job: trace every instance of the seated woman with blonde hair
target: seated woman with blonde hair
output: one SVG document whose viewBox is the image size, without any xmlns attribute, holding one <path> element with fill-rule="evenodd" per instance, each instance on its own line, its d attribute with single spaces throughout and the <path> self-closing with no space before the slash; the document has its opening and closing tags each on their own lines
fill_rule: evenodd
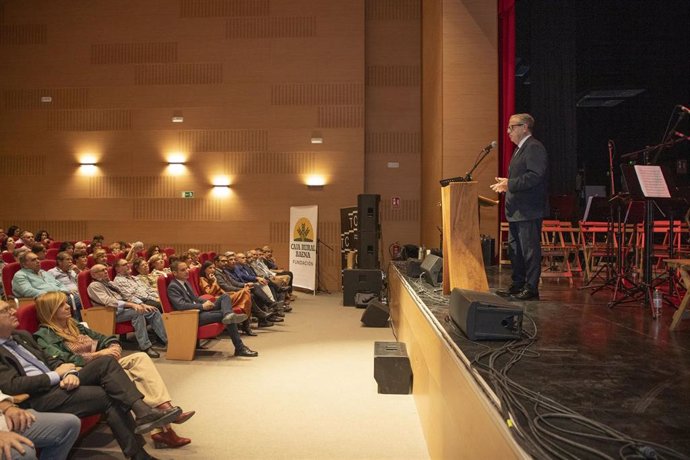
<svg viewBox="0 0 690 460">
<path fill-rule="evenodd" d="M 165 259 L 159 254 L 155 254 L 149 258 L 148 262 L 151 275 L 160 276 L 167 276 L 171 274 L 170 269 L 165 267 Z"/>
<path fill-rule="evenodd" d="M 60 292 L 50 292 L 39 296 L 36 300 L 37 315 L 41 326 L 34 335 L 38 343 L 48 355 L 58 358 L 67 363 L 73 363 L 79 367 L 100 356 L 112 356 L 117 360 L 144 397 L 144 401 L 148 406 L 164 409 L 173 407 L 168 390 L 153 362 L 145 353 L 140 352 L 121 357 L 122 348 L 116 336 L 105 336 L 82 325 L 72 318 L 70 306 L 66 301 L 66 296 Z M 180 447 L 190 443 L 190 439 L 178 436 L 168 424 L 160 431 L 151 433 L 156 448 L 167 447 Z M 181 413 L 174 423 L 180 424 L 185 422 L 194 415 L 194 411 Z"/>
</svg>

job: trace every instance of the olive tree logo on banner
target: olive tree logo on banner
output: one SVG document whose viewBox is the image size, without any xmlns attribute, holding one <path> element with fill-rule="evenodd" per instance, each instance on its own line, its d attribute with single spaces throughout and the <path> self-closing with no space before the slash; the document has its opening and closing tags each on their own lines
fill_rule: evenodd
<svg viewBox="0 0 690 460">
<path fill-rule="evenodd" d="M 318 206 L 297 206 L 290 208 L 290 226 L 291 230 L 290 241 L 290 269 L 293 273 L 293 286 L 301 287 L 314 291 L 316 290 L 317 250 L 317 230 Z"/>
</svg>

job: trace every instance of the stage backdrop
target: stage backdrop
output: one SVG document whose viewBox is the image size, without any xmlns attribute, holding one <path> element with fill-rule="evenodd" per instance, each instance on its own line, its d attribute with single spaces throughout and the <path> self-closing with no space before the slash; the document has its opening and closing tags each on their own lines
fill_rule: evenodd
<svg viewBox="0 0 690 460">
<path fill-rule="evenodd" d="M 290 227 L 291 231 L 290 240 L 290 271 L 294 274 L 293 282 L 293 286 L 304 288 L 314 291 L 316 290 L 317 250 L 317 238 L 318 206 L 315 205 L 311 206 L 295 206 L 290 208 Z"/>
</svg>

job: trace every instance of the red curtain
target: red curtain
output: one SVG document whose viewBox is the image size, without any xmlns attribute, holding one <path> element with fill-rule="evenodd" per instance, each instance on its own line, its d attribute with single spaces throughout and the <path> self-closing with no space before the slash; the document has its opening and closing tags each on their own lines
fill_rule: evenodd
<svg viewBox="0 0 690 460">
<path fill-rule="evenodd" d="M 506 178 L 509 163 L 513 152 L 513 146 L 506 131 L 509 116 L 514 113 L 515 107 L 515 0 L 498 0 L 499 68 L 499 146 L 498 176 Z M 500 215 L 500 221 L 505 221 L 504 198 L 501 194 Z"/>
</svg>

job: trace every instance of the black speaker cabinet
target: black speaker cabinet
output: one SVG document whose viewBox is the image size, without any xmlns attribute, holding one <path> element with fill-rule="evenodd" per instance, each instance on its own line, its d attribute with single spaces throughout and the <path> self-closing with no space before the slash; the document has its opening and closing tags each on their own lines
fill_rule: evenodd
<svg viewBox="0 0 690 460">
<path fill-rule="evenodd" d="M 376 232 L 379 228 L 379 215 L 380 195 L 376 194 L 360 194 L 358 197 L 358 228 L 359 232 Z"/>
<path fill-rule="evenodd" d="M 355 301 L 355 294 L 360 292 L 365 293 L 373 293 L 380 297 L 382 286 L 382 271 L 377 269 L 357 269 L 347 270 L 343 270 L 343 306 L 356 306 Z"/>
<path fill-rule="evenodd" d="M 424 259 L 420 267 L 424 278 L 427 282 L 433 286 L 438 286 L 440 279 L 440 275 L 443 269 L 443 259 L 439 257 L 432 254 L 428 254 Z"/>
<path fill-rule="evenodd" d="M 406 264 L 406 275 L 413 278 L 418 278 L 422 274 L 421 265 L 422 261 L 419 259 L 413 258 L 415 259 L 407 259 Z"/>
<path fill-rule="evenodd" d="M 388 327 L 388 320 L 390 316 L 388 306 L 377 300 L 373 300 L 368 303 L 366 308 L 361 317 L 361 322 L 367 327 Z"/>
<path fill-rule="evenodd" d="M 460 289 L 454 289 L 451 294 L 450 303 L 450 315 L 455 324 L 465 333 L 470 340 L 506 340 L 517 339 L 521 337 L 523 313 L 523 309 L 509 302 L 494 294 Z"/>
<path fill-rule="evenodd" d="M 376 269 L 380 268 L 379 253 L 379 240 L 377 231 L 360 231 L 359 234 L 358 244 L 357 263 L 358 268 L 365 269 Z"/>
<path fill-rule="evenodd" d="M 378 393 L 383 394 L 409 394 L 411 389 L 413 377 L 409 358 L 407 355 L 405 344 L 397 342 L 375 342 L 374 373 L 375 380 L 378 384 Z"/>
</svg>

